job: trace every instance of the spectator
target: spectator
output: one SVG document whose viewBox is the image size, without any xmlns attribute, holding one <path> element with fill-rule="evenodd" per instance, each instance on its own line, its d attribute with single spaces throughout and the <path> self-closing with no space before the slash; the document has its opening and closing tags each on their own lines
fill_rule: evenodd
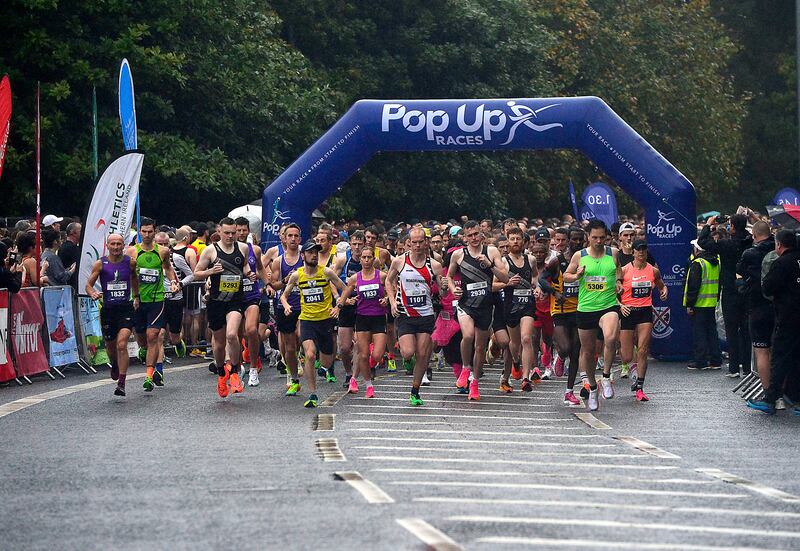
<svg viewBox="0 0 800 551">
<path fill-rule="evenodd" d="M 703 227 L 697 240 L 699 247 L 705 251 L 714 255 L 719 255 L 723 318 L 728 345 L 729 359 L 728 371 L 731 375 L 740 372 L 749 373 L 751 369 L 751 346 L 747 320 L 745 296 L 737 292 L 736 266 L 743 252 L 752 246 L 752 237 L 746 229 L 747 217 L 741 213 L 730 217 L 730 237 L 721 237 L 716 241 L 712 235 L 717 228 L 717 216 L 711 216 Z"/>
<path fill-rule="evenodd" d="M 8 289 L 12 293 L 20 292 L 21 284 L 21 265 L 8 255 L 8 246 L 4 243 L 0 241 L 0 288 Z"/>
<path fill-rule="evenodd" d="M 42 220 L 42 228 L 50 228 L 58 232 L 62 231 L 61 230 L 61 222 L 63 221 L 63 217 L 58 217 L 54 215 L 50 214 L 45 216 Z"/>
<path fill-rule="evenodd" d="M 21 263 L 22 271 L 22 287 L 35 286 L 39 286 L 40 284 L 37 272 L 36 259 L 34 259 L 36 239 L 34 234 L 30 232 L 24 232 L 17 235 L 16 246 L 16 253 L 18 256 L 17 262 Z"/>
<path fill-rule="evenodd" d="M 800 340 L 798 336 L 800 329 L 800 253 L 797 247 L 797 238 L 793 231 L 784 229 L 778 232 L 776 239 L 776 251 L 779 256 L 773 263 L 762 282 L 762 289 L 765 295 L 772 296 L 776 317 L 773 338 L 772 368 L 769 385 L 762 400 L 748 400 L 748 406 L 770 414 L 775 414 L 775 402 L 783 393 L 786 404 L 795 404 L 794 413 L 800 416 L 800 392 L 798 392 L 800 373 L 798 359 L 800 355 Z"/>
<path fill-rule="evenodd" d="M 762 263 L 769 252 L 775 249 L 775 242 L 769 226 L 766 222 L 760 221 L 753 224 L 752 231 L 754 245 L 745 251 L 737 264 L 736 271 L 741 277 L 742 284 L 738 287 L 746 299 L 747 316 L 757 372 L 762 382 L 763 388 L 767 388 L 769 383 L 770 353 L 772 334 L 774 326 L 774 312 L 772 304 L 762 293 L 761 284 Z M 728 372 L 728 376 L 737 377 L 738 372 Z"/>
<path fill-rule="evenodd" d="M 58 252 L 61 244 L 60 233 L 52 228 L 45 228 L 42 232 L 42 241 L 44 248 L 41 256 L 42 266 L 42 285 L 60 286 L 69 284 L 70 279 L 76 268 L 75 262 L 66 271 Z"/>
<path fill-rule="evenodd" d="M 78 270 L 80 254 L 80 250 L 79 246 L 82 230 L 82 225 L 78 222 L 72 222 L 66 226 L 66 238 L 57 252 L 63 266 L 68 267 L 75 265 L 75 267 L 68 282 L 77 292 L 78 276 Z"/>
<path fill-rule="evenodd" d="M 688 365 L 689 369 L 721 369 L 721 356 L 716 325 L 715 312 L 720 290 L 719 280 L 720 276 L 720 263 L 717 255 L 703 250 L 695 241 L 691 242 L 695 247 L 695 256 L 688 269 L 683 303 L 691 320 L 694 343 L 694 361 Z"/>
</svg>

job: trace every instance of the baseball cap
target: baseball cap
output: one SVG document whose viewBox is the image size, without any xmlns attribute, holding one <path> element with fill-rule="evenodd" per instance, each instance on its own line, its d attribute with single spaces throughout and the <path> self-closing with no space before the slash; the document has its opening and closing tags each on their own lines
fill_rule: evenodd
<svg viewBox="0 0 800 551">
<path fill-rule="evenodd" d="M 317 250 L 318 251 L 322 249 L 322 246 L 317 243 L 312 239 L 308 239 L 302 246 L 300 250 L 301 253 Z"/>
<path fill-rule="evenodd" d="M 646 241 L 641 239 L 640 239 L 633 241 L 632 248 L 635 250 L 647 250 L 648 246 Z"/>
<path fill-rule="evenodd" d="M 392 240 L 398 240 L 400 236 L 400 231 L 396 228 L 391 228 L 387 233 L 387 239 Z"/>
<path fill-rule="evenodd" d="M 628 222 L 624 222 L 626 223 L 621 224 L 619 228 L 618 233 L 620 234 L 627 231 L 634 231 L 635 233 L 636 229 L 635 227 L 632 223 Z"/>
<path fill-rule="evenodd" d="M 42 225 L 45 226 L 50 226 L 55 223 L 57 223 L 63 221 L 63 217 L 58 217 L 54 215 L 50 214 L 45 216 L 42 221 Z"/>
<path fill-rule="evenodd" d="M 695 239 L 690 242 L 696 249 L 697 249 L 702 252 L 705 250 L 701 247 L 700 247 L 698 243 L 698 239 Z"/>
<path fill-rule="evenodd" d="M 450 237 L 454 237 L 462 230 L 461 226 L 456 225 L 452 227 L 451 227 L 449 231 L 449 233 Z"/>
<path fill-rule="evenodd" d="M 535 240 L 537 241 L 541 239 L 551 239 L 550 232 L 545 228 L 540 228 L 536 231 L 535 236 Z"/>
</svg>

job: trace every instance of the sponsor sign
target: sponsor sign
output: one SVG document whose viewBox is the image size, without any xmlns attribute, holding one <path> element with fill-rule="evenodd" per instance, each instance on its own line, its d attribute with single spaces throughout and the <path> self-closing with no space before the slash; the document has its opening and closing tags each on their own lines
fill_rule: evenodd
<svg viewBox="0 0 800 551">
<path fill-rule="evenodd" d="M 90 365 L 97 365 L 106 364 L 110 362 L 102 336 L 100 321 L 100 317 L 99 302 L 87 297 L 81 296 L 78 301 L 79 307 L 79 322 L 81 330 L 83 359 Z"/>
<path fill-rule="evenodd" d="M 11 296 L 11 338 L 17 370 L 19 376 L 29 376 L 48 371 L 49 367 L 42 337 L 42 328 L 44 320 L 38 288 L 25 288 Z"/>
<path fill-rule="evenodd" d="M 11 356 L 10 338 L 9 331 L 10 297 L 8 290 L 2 289 L 0 292 L 0 382 L 8 381 L 15 378 L 16 374 Z"/>
<path fill-rule="evenodd" d="M 673 332 L 674 330 L 671 325 L 671 311 L 669 306 L 653 306 L 653 322 L 652 337 L 656 339 L 661 339 L 669 337 Z"/>
<path fill-rule="evenodd" d="M 49 345 L 49 358 L 50 366 L 57 367 L 77 363 L 79 359 L 74 317 L 72 294 L 72 288 L 68 286 L 62 287 L 46 287 L 42 289 L 42 300 L 44 307 Z"/>
</svg>

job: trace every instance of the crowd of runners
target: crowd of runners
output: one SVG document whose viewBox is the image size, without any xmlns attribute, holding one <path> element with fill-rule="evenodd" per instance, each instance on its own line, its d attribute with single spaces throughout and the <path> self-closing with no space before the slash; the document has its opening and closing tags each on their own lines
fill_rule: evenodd
<svg viewBox="0 0 800 551">
<path fill-rule="evenodd" d="M 564 378 L 564 405 L 579 406 L 581 395 L 590 411 L 615 395 L 611 366 L 621 356 L 620 378 L 628 378 L 634 399 L 648 402 L 644 387 L 652 323 L 652 298 L 655 293 L 666 299 L 667 289 L 635 219 L 610 227 L 595 219 L 578 226 L 570 218 L 529 227 L 527 220 L 400 223 L 394 227 L 320 224 L 313 235 L 302 235 L 298 224 L 284 224 L 280 229 L 280 244 L 262 252 L 248 218 L 225 218 L 217 224 L 194 224 L 171 229 L 144 217 L 139 228 L 140 242 L 129 244 L 118 234 L 108 236 L 107 254 L 95 263 L 84 292 L 102 301 L 101 324 L 117 386 L 114 394 L 125 397 L 129 339 L 134 333 L 140 347 L 139 359 L 146 365 L 145 392 L 164 385 L 164 346 L 171 345 L 177 356 L 209 357 L 219 397 L 243 392 L 245 384 L 257 387 L 263 362 L 287 376 L 285 396 L 305 395 L 304 407 L 318 406 L 317 378 L 337 384 L 336 360 L 340 360 L 344 389 L 373 398 L 375 373 L 400 371 L 410 376 L 409 404 L 423 406 L 421 389 L 450 365 L 455 389 L 469 400 L 480 400 L 480 385 L 496 385 L 502 393 L 529 392 L 542 380 Z M 500 361 L 504 368 L 499 382 L 483 379 L 483 365 Z"/>
</svg>

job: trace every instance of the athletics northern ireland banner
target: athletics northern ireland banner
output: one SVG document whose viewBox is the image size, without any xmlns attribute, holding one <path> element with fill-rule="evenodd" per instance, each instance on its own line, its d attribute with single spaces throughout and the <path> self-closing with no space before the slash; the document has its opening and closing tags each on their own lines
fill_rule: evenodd
<svg viewBox="0 0 800 551">
<path fill-rule="evenodd" d="M 96 186 L 86 217 L 81 241 L 78 284 L 78 293 L 83 294 L 94 262 L 104 255 L 107 236 L 113 233 L 121 234 L 126 240 L 132 223 L 136 196 L 138 195 L 139 185 L 144 155 L 138 152 L 127 152 L 111 163 L 101 176 Z"/>
<path fill-rule="evenodd" d="M 10 86 L 10 82 L 6 74 L 0 82 L 0 176 L 1 176 L 5 157 L 10 129 L 10 122 L 12 111 L 12 99 Z"/>
<path fill-rule="evenodd" d="M 14 367 L 11 356 L 11 347 L 9 338 L 10 300 L 10 295 L 7 289 L 0 289 L 0 382 L 10 381 L 16 377 L 16 373 Z"/>
<path fill-rule="evenodd" d="M 11 296 L 11 340 L 13 347 L 18 376 L 29 376 L 48 371 L 49 367 L 41 331 L 44 320 L 38 288 L 24 288 Z"/>
<path fill-rule="evenodd" d="M 46 287 L 42 289 L 42 301 L 44 306 L 45 318 L 49 343 L 49 362 L 51 367 L 59 367 L 75 363 L 79 361 L 73 309 L 72 286 L 60 286 L 58 287 Z"/>
</svg>

